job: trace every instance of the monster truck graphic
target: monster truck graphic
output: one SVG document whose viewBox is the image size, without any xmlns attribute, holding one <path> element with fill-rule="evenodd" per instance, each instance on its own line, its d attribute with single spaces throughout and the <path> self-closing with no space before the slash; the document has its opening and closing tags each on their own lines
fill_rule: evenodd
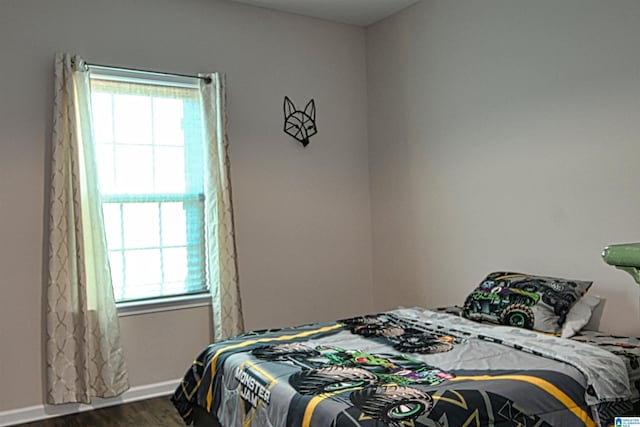
<svg viewBox="0 0 640 427">
<path fill-rule="evenodd" d="M 534 324 L 534 314 L 530 307 L 538 303 L 540 299 L 540 295 L 534 292 L 521 289 L 502 286 L 499 281 L 490 280 L 486 280 L 466 299 L 463 311 L 463 315 L 472 320 L 485 320 L 500 323 L 506 325 L 532 329 Z"/>
<path fill-rule="evenodd" d="M 289 383 L 301 395 L 312 395 L 332 393 L 334 398 L 346 399 L 347 391 L 350 402 L 365 414 L 392 426 L 400 426 L 402 422 L 412 420 L 429 411 L 433 404 L 430 394 L 410 386 L 419 384 L 434 386 L 452 378 L 453 375 L 403 354 L 371 354 L 355 350 L 348 350 L 338 347 L 319 346 L 313 349 L 300 343 L 270 345 L 254 349 L 251 354 L 261 359 L 290 363 L 303 369 L 290 376 Z"/>
<path fill-rule="evenodd" d="M 383 314 L 373 315 L 361 316 L 339 321 L 346 325 L 352 333 L 368 337 L 379 337 L 384 338 L 392 344 L 397 351 L 404 352 L 427 354 L 445 352 L 451 350 L 456 340 L 452 337 L 447 335 L 437 334 L 430 331 L 420 330 L 402 323 L 395 319 Z"/>
<path fill-rule="evenodd" d="M 463 312 L 465 316 L 474 320 L 487 320 L 509 325 L 529 328 L 533 328 L 533 316 L 528 316 L 534 312 L 526 309 L 541 301 L 552 309 L 559 319 L 559 324 L 563 323 L 570 308 L 576 301 L 580 293 L 579 285 L 574 281 L 514 273 L 496 272 L 487 276 L 484 282 L 467 298 Z M 514 304 L 520 304 L 518 308 L 510 307 Z"/>
<path fill-rule="evenodd" d="M 534 292 L 542 296 L 542 301 L 546 304 L 553 308 L 555 314 L 562 317 L 562 322 L 564 322 L 564 317 L 571 307 L 577 300 L 575 293 L 578 286 L 577 283 L 570 281 L 562 282 L 555 280 L 546 280 L 524 276 L 521 278 L 512 279 L 509 286 L 514 289 L 520 289 L 529 292 Z"/>
</svg>

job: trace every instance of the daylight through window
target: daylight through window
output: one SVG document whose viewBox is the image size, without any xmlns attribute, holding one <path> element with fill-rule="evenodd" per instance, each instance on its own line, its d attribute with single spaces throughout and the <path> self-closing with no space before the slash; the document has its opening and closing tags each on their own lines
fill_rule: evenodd
<svg viewBox="0 0 640 427">
<path fill-rule="evenodd" d="M 172 296 L 207 291 L 205 268 L 204 172 L 204 154 L 201 103 L 197 82 L 189 81 L 166 81 L 153 74 L 91 69 L 92 118 L 101 196 L 114 293 L 117 302 Z"/>
</svg>

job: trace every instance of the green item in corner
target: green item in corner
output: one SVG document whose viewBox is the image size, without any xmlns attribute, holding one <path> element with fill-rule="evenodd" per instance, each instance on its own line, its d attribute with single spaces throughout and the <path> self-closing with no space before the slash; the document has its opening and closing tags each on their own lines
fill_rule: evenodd
<svg viewBox="0 0 640 427">
<path fill-rule="evenodd" d="M 630 243 L 626 244 L 609 245 L 603 249 L 602 256 L 605 262 L 630 274 L 639 285 L 640 283 L 640 243 Z"/>
</svg>

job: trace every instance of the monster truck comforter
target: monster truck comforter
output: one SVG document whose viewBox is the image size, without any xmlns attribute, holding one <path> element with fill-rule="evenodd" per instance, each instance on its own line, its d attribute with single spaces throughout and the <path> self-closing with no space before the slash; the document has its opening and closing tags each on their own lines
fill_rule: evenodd
<svg viewBox="0 0 640 427">
<path fill-rule="evenodd" d="M 606 425 L 611 409 L 631 397 L 627 369 L 619 357 L 599 347 L 520 329 L 476 323 L 453 315 L 413 307 L 328 323 L 284 329 L 253 332 L 209 346 L 196 358 L 171 400 L 189 425 L 194 404 L 213 414 L 222 426 L 470 426 L 587 426 Z"/>
</svg>

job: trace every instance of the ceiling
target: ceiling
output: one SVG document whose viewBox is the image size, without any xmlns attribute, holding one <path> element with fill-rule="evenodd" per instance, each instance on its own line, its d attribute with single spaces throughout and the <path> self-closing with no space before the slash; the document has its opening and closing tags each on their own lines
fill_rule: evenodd
<svg viewBox="0 0 640 427">
<path fill-rule="evenodd" d="M 420 1 L 418 0 L 232 0 L 240 3 L 308 16 L 343 23 L 361 26 L 367 26 Z"/>
</svg>

